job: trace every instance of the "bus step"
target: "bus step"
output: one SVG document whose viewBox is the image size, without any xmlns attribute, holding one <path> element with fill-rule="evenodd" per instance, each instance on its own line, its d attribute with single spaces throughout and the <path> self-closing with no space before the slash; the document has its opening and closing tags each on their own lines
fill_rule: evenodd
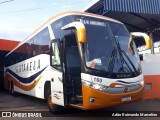
<svg viewBox="0 0 160 120">
<path fill-rule="evenodd" d="M 71 104 L 77 104 L 83 102 L 83 101 L 82 97 L 75 97 L 71 99 Z"/>
<path fill-rule="evenodd" d="M 79 103 L 75 104 L 70 104 L 68 105 L 76 108 L 83 109 L 83 104 L 82 103 Z"/>
<path fill-rule="evenodd" d="M 79 95 L 75 96 L 78 98 L 83 98 L 83 96 Z"/>
<path fill-rule="evenodd" d="M 83 99 L 83 96 L 76 95 L 78 96 L 75 97 L 79 100 L 77 101 L 81 101 L 82 103 Z"/>
</svg>

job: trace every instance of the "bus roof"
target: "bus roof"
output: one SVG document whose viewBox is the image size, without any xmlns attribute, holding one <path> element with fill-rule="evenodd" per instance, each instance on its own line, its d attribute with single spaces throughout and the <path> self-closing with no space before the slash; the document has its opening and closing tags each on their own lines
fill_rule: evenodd
<svg viewBox="0 0 160 120">
<path fill-rule="evenodd" d="M 93 17 L 102 19 L 115 22 L 118 23 L 123 24 L 123 23 L 117 20 L 107 17 L 105 17 L 100 15 L 84 12 L 70 11 L 68 12 L 64 12 L 60 14 L 54 16 L 49 19 L 45 22 L 33 32 L 25 39 L 18 44 L 18 46 L 17 46 L 11 51 L 5 56 L 7 56 L 15 50 L 29 39 L 35 35 L 45 27 L 49 25 L 47 24 L 49 24 L 59 19 L 69 15 L 79 15 Z"/>
</svg>

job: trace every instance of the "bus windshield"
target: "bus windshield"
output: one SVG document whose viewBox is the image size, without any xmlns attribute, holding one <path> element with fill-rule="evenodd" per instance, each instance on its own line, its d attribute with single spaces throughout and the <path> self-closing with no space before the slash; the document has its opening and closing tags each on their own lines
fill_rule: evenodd
<svg viewBox="0 0 160 120">
<path fill-rule="evenodd" d="M 117 77 L 122 77 L 122 73 L 124 78 L 125 77 L 129 77 L 132 75 L 136 76 L 142 73 L 141 72 L 140 62 L 136 46 L 134 42 L 133 41 L 132 47 L 134 51 L 134 55 L 131 54 L 128 48 L 128 43 L 130 38 L 130 34 L 129 33 L 123 24 L 107 21 L 99 19 L 87 18 L 87 20 L 80 20 L 85 24 L 86 30 L 86 42 L 84 46 L 84 55 L 87 68 L 94 70 L 106 72 L 110 74 L 116 74 Z"/>
</svg>

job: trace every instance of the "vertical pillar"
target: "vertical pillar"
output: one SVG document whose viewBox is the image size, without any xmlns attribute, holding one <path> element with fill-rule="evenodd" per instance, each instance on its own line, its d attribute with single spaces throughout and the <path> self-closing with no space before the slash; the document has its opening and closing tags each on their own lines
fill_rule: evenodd
<svg viewBox="0 0 160 120">
<path fill-rule="evenodd" d="M 154 54 L 154 46 L 153 33 L 151 31 L 149 34 L 151 41 L 151 54 Z"/>
</svg>

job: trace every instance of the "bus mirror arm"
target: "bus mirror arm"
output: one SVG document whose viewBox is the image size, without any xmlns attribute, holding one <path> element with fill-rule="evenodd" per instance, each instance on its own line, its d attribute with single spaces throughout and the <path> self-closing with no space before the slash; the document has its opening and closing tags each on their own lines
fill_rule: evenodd
<svg viewBox="0 0 160 120">
<path fill-rule="evenodd" d="M 75 28 L 77 30 L 77 34 L 78 42 L 83 43 L 87 42 L 86 41 L 86 29 L 83 23 L 79 22 L 74 22 L 70 23 L 66 25 L 61 28 L 62 30 L 66 30 Z"/>
<path fill-rule="evenodd" d="M 150 42 L 150 38 L 146 33 L 138 32 L 131 32 L 130 35 L 131 36 L 128 44 L 128 48 L 133 56 L 134 54 L 134 52 L 132 46 L 133 38 L 138 38 L 139 37 L 144 38 L 146 45 L 146 46 L 149 50 L 151 47 Z"/>
<path fill-rule="evenodd" d="M 128 44 L 128 48 L 131 54 L 134 55 L 135 54 L 132 46 L 133 40 L 132 36 L 130 36 L 129 43 Z"/>
</svg>

